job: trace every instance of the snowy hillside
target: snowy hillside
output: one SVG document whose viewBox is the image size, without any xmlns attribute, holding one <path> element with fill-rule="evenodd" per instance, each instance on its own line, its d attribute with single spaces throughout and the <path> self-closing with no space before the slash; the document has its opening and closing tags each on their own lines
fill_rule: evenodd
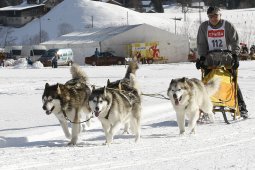
<svg viewBox="0 0 255 170">
<path fill-rule="evenodd" d="M 92 16 L 93 18 L 93 27 L 104 27 L 125 25 L 127 24 L 131 25 L 135 24 L 146 23 L 154 25 L 172 30 L 174 29 L 174 21 L 168 18 L 164 19 L 160 19 L 151 15 L 140 13 L 115 5 L 97 1 L 83 0 L 65 0 L 48 13 L 41 18 L 41 27 L 43 38 L 47 38 L 51 39 L 59 36 L 64 32 L 81 31 L 89 27 L 92 28 Z M 7 43 L 8 42 L 15 39 L 16 44 L 24 43 L 29 45 L 30 41 L 39 36 L 40 26 L 39 19 L 36 19 L 21 28 L 9 28 L 1 27 L 0 32 L 1 36 L 0 41 L 2 47 L 5 39 L 6 32 L 8 31 Z"/>
<path fill-rule="evenodd" d="M 97 1 L 83 0 L 65 0 L 48 13 L 41 18 L 42 41 L 43 41 L 52 39 L 66 33 L 84 30 L 89 27 L 102 27 L 117 26 L 129 24 L 129 25 L 146 23 L 174 33 L 175 33 L 175 25 L 177 34 L 185 34 L 192 38 L 195 38 L 197 33 L 199 23 L 200 14 L 194 10 L 190 9 L 186 15 L 186 21 L 184 21 L 184 15 L 181 11 L 181 7 L 176 6 L 170 7 L 165 6 L 165 13 L 140 13 L 115 5 Z M 0 46 L 4 47 L 5 41 L 6 44 L 27 45 L 34 44 L 35 42 L 39 43 L 40 27 L 40 23 L 39 19 L 34 19 L 34 20 L 21 28 L 12 28 L 0 26 Z M 223 11 L 223 18 L 232 22 L 236 26 L 239 33 L 241 42 L 247 43 L 249 46 L 255 43 L 254 20 L 255 13 L 254 9 L 245 9 L 241 10 L 229 10 Z M 201 12 L 201 22 L 207 20 L 206 12 Z M 174 21 L 175 16 L 177 18 L 182 18 L 181 21 Z"/>
</svg>

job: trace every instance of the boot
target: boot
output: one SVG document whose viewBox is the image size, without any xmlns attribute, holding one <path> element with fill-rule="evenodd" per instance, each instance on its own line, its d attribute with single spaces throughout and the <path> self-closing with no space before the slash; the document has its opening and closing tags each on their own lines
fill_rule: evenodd
<svg viewBox="0 0 255 170">
<path fill-rule="evenodd" d="M 245 103 L 240 89 L 238 85 L 237 93 L 238 101 L 238 103 L 240 112 L 240 116 L 244 118 L 245 119 L 249 118 L 248 117 L 248 110 L 246 108 L 246 104 Z"/>
<path fill-rule="evenodd" d="M 242 119 L 247 119 L 249 117 L 248 112 L 245 106 L 246 105 L 242 105 L 238 108 L 240 108 L 240 116 L 244 118 Z"/>
</svg>

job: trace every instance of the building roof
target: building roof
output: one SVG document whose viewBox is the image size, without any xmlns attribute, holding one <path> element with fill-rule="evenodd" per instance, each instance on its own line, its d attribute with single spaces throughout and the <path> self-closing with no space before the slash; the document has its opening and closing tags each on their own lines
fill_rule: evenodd
<svg viewBox="0 0 255 170">
<path fill-rule="evenodd" d="M 22 4 L 15 6 L 9 6 L 2 8 L 0 8 L 0 11 L 18 11 L 31 8 L 42 6 L 44 6 L 44 4 L 35 5 L 33 4 L 22 3 Z"/>
<path fill-rule="evenodd" d="M 143 0 L 141 1 L 142 5 L 143 6 L 149 6 L 151 4 L 151 0 Z"/>
<path fill-rule="evenodd" d="M 115 27 L 101 28 L 92 28 L 85 30 L 87 31 L 79 32 L 74 32 L 67 34 L 61 36 L 55 39 L 42 43 L 43 44 L 86 44 L 97 42 L 101 42 L 102 41 L 110 38 L 127 31 L 136 27 L 140 26 L 141 24 L 137 25 L 131 25 Z"/>
</svg>

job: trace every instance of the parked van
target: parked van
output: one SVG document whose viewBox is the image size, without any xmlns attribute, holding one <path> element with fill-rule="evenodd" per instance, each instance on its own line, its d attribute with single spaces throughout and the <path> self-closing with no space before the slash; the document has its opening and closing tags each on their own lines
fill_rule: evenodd
<svg viewBox="0 0 255 170">
<path fill-rule="evenodd" d="M 45 46 L 41 45 L 34 45 L 30 46 L 24 46 L 22 47 L 21 56 L 26 57 L 24 58 L 28 58 L 32 61 L 30 62 L 34 62 L 38 60 L 39 60 L 39 59 L 42 55 L 46 53 L 47 50 Z"/>
<path fill-rule="evenodd" d="M 22 57 L 21 55 L 22 47 L 23 46 L 11 46 L 10 48 L 10 52 L 11 58 L 15 59 L 16 60 Z"/>
<path fill-rule="evenodd" d="M 56 51 L 58 56 L 58 62 L 57 60 L 58 66 L 65 66 L 63 65 L 71 66 L 73 62 L 73 53 L 72 49 L 64 49 L 56 48 L 54 49 L 50 49 L 44 54 L 40 57 L 39 61 L 45 66 L 52 66 L 52 60 L 55 55 Z"/>
</svg>

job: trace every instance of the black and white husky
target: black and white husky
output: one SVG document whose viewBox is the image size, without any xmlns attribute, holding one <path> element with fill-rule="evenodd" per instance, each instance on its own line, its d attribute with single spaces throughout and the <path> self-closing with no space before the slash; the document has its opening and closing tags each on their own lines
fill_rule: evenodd
<svg viewBox="0 0 255 170">
<path fill-rule="evenodd" d="M 113 140 L 114 136 L 120 129 L 124 125 L 130 125 L 130 129 L 135 135 L 135 140 L 137 143 L 140 139 L 140 134 L 141 112 L 141 100 L 140 96 L 139 89 L 137 89 L 136 81 L 136 77 L 133 73 L 129 72 L 128 80 L 120 81 L 112 83 L 112 84 L 108 82 L 108 86 L 96 89 L 94 87 L 89 98 L 89 105 L 93 112 L 94 116 L 98 117 L 101 122 L 106 138 L 106 144 L 111 144 Z"/>
<path fill-rule="evenodd" d="M 58 119 L 66 137 L 67 138 L 72 140 L 67 145 L 75 145 L 78 139 L 78 135 L 81 130 L 80 121 L 81 123 L 82 118 L 87 119 L 92 116 L 91 111 L 88 104 L 88 99 L 91 92 L 90 88 L 87 84 L 87 77 L 84 71 L 77 65 L 73 64 L 71 68 L 72 79 L 68 81 L 64 84 L 60 84 L 50 85 L 46 82 L 43 96 L 42 94 L 43 108 L 48 116 L 53 112 Z M 68 123 L 69 119 L 72 123 L 72 133 L 70 134 L 68 127 Z"/>
<path fill-rule="evenodd" d="M 191 79 L 185 78 L 173 79 L 170 84 L 167 93 L 176 112 L 178 127 L 179 125 L 180 134 L 184 134 L 185 130 L 185 114 L 188 119 L 188 125 L 191 133 L 195 133 L 195 129 L 197 121 L 199 118 L 200 112 L 206 113 L 209 117 L 211 122 L 214 122 L 213 105 L 211 101 L 210 96 L 217 92 L 220 83 L 218 78 L 215 78 L 206 84 L 195 78 Z"/>
</svg>

